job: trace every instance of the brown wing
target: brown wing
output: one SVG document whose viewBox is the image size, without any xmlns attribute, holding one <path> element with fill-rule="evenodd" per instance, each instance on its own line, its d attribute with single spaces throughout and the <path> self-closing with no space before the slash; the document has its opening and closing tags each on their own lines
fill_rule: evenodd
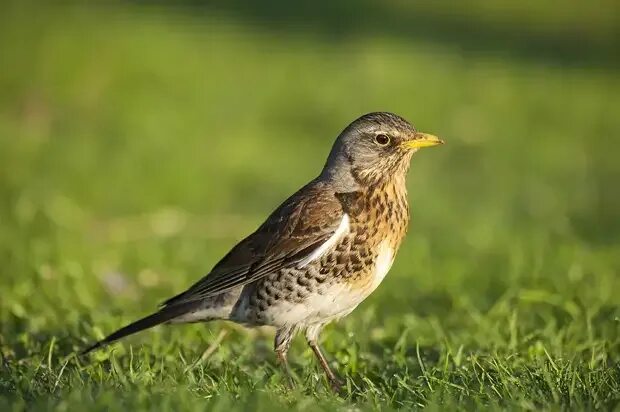
<svg viewBox="0 0 620 412">
<path fill-rule="evenodd" d="M 331 190 L 325 190 L 324 183 L 314 182 L 306 186 L 283 203 L 258 230 L 235 246 L 209 273 L 185 292 L 166 301 L 163 306 L 169 307 L 196 301 L 222 293 L 236 287 L 248 284 L 283 267 L 294 265 L 309 255 L 333 235 L 342 220 L 343 212 L 341 204 Z"/>
</svg>

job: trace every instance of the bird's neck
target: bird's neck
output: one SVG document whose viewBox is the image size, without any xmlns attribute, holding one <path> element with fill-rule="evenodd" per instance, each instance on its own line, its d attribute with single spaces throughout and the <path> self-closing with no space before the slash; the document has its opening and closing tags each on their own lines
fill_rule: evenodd
<svg viewBox="0 0 620 412">
<path fill-rule="evenodd" d="M 363 220 L 384 218 L 389 219 L 392 215 L 407 226 L 409 208 L 405 180 L 404 176 L 398 178 L 382 181 L 375 184 L 365 186 L 359 190 L 355 191 L 341 192 L 336 191 L 335 195 L 341 203 L 344 211 L 354 220 Z M 379 214 L 373 213 L 379 210 Z"/>
<path fill-rule="evenodd" d="M 379 196 L 385 193 L 387 201 L 407 202 L 407 196 L 406 177 L 403 175 L 397 175 L 390 179 L 383 180 L 366 188 L 365 192 L 368 199 L 374 196 Z"/>
<path fill-rule="evenodd" d="M 385 169 L 359 170 L 353 167 L 349 162 L 337 161 L 328 163 L 319 176 L 318 179 L 329 183 L 332 188 L 337 192 L 355 192 L 364 191 L 374 187 L 384 187 L 391 186 L 402 187 L 406 192 L 406 178 L 409 168 L 409 162 L 402 162 L 394 167 L 386 167 Z"/>
<path fill-rule="evenodd" d="M 344 158 L 342 159 L 332 159 L 330 158 L 318 179 L 328 182 L 335 192 L 343 193 L 354 192 L 358 192 L 364 187 L 353 172 L 349 160 Z"/>
</svg>

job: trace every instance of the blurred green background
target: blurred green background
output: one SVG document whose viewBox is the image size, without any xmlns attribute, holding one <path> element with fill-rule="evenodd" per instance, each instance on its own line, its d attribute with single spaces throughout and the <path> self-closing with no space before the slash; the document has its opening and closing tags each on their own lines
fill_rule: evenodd
<svg viewBox="0 0 620 412">
<path fill-rule="evenodd" d="M 26 1 L 0 5 L 0 382 L 0 408 L 4 410 L 128 410 L 367 409 L 456 408 L 614 408 L 620 400 L 620 52 L 620 8 L 616 0 L 562 3 L 531 1 L 439 1 L 237 2 L 107 3 L 53 6 Z M 71 353 L 150 310 L 203 275 L 237 241 L 254 229 L 281 201 L 319 172 L 335 137 L 353 119 L 368 111 L 392 111 L 408 118 L 418 129 L 442 136 L 449 144 L 415 155 L 409 180 L 413 225 L 391 273 L 375 294 L 344 320 L 326 330 L 323 345 L 349 385 L 343 398 L 329 395 L 303 339 L 296 341 L 291 356 L 301 387 L 289 393 L 271 352 L 271 335 L 219 324 L 158 328 L 82 360 Z M 223 329 L 229 332 L 212 356 L 190 368 Z"/>
</svg>

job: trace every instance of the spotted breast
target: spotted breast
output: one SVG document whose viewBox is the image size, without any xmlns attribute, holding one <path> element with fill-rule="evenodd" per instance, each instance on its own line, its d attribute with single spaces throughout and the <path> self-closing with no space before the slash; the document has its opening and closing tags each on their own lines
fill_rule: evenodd
<svg viewBox="0 0 620 412">
<path fill-rule="evenodd" d="M 398 249 L 407 229 L 409 217 L 405 186 L 398 187 L 393 183 L 389 186 L 376 186 L 363 193 L 338 194 L 343 210 L 339 226 L 331 237 L 306 258 L 293 267 L 284 268 L 247 288 L 245 292 L 251 312 L 244 315 L 246 323 L 278 326 L 297 325 L 301 327 L 318 323 L 325 323 L 347 315 L 380 285 L 391 267 Z"/>
</svg>

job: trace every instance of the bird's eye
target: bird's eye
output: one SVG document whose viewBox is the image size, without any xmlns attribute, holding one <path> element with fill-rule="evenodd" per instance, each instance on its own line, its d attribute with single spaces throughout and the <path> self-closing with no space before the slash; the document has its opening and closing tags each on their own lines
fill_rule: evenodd
<svg viewBox="0 0 620 412">
<path fill-rule="evenodd" d="M 385 146 L 389 144 L 390 142 L 390 138 L 388 135 L 382 134 L 377 134 L 374 139 L 377 144 L 381 146 Z"/>
</svg>

